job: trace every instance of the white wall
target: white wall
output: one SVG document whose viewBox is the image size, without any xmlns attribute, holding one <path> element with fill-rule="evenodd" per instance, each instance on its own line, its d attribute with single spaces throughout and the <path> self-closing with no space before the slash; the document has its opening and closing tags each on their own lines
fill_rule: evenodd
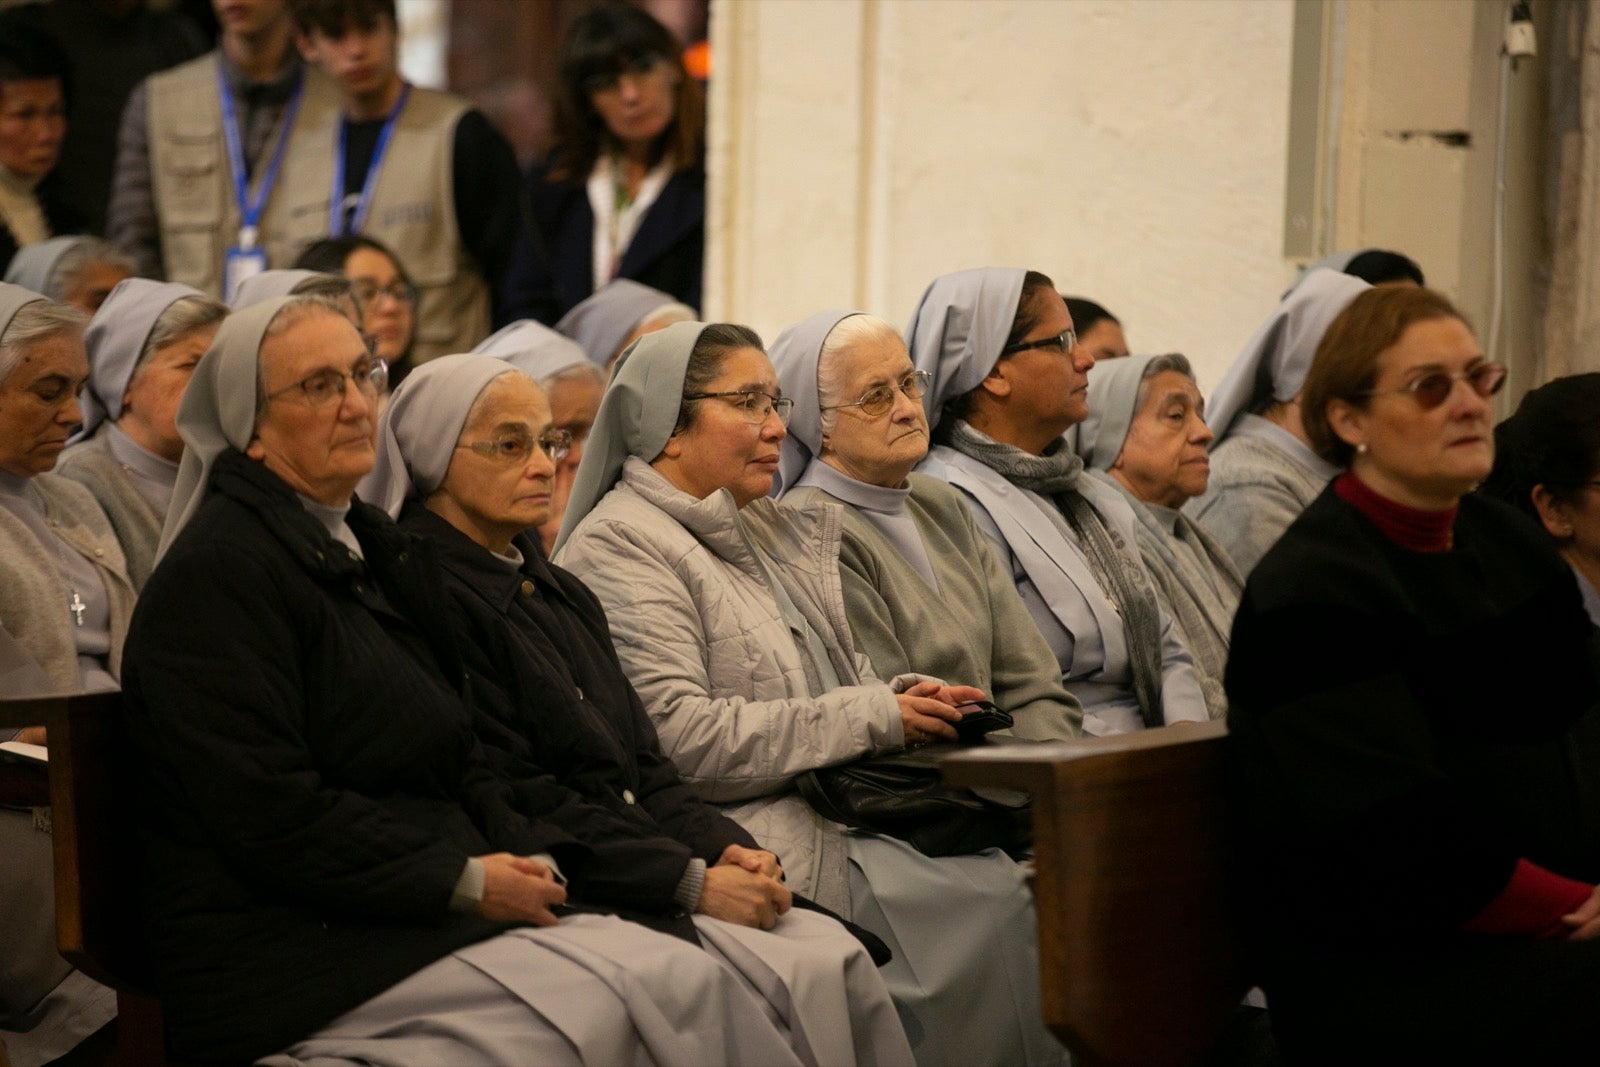
<svg viewBox="0 0 1600 1067">
<path fill-rule="evenodd" d="M 856 305 L 904 324 L 927 281 L 946 271 L 981 265 L 1031 266 L 1049 273 L 1062 289 L 1099 299 L 1123 319 L 1136 352 L 1183 350 L 1195 360 L 1204 386 L 1212 385 L 1295 273 L 1281 257 L 1292 6 L 1281 0 L 712 0 L 712 37 L 717 65 L 713 86 L 707 315 L 749 322 L 770 339 L 782 327 L 825 306 Z"/>
</svg>

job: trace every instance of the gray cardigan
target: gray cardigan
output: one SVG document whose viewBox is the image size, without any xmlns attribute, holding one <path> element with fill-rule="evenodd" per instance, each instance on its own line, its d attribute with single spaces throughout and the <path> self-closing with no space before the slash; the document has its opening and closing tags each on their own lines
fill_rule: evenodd
<svg viewBox="0 0 1600 1067">
<path fill-rule="evenodd" d="M 142 590 L 153 569 L 165 516 L 141 493 L 119 461 L 111 452 L 106 427 L 101 432 L 66 451 L 57 465 L 57 473 L 86 487 L 100 505 L 123 549 L 129 578 L 135 591 Z"/>
<path fill-rule="evenodd" d="M 979 531 L 961 494 L 947 483 L 914 473 L 905 507 L 917 529 L 939 586 L 935 590 L 859 510 L 845 505 L 840 566 L 852 634 L 881 677 L 917 672 L 982 688 L 999 707 L 1016 715 L 1015 735 L 1040 740 L 1067 739 L 1081 733 L 1082 707 L 1062 686 L 1060 667 L 986 538 Z M 784 497 L 786 505 L 836 501 L 821 488 L 803 484 Z"/>
<path fill-rule="evenodd" d="M 0 624 L 41 667 L 53 686 L 64 692 L 80 689 L 80 679 L 76 647 L 67 612 L 68 590 L 59 574 L 54 549 L 41 543 L 17 517 L 0 508 Z M 37 474 L 32 480 L 44 503 L 45 519 L 68 544 L 92 561 L 106 588 L 111 626 L 110 673 L 119 678 L 122 649 L 135 596 L 120 545 L 103 512 L 87 489 L 56 474 Z"/>
</svg>

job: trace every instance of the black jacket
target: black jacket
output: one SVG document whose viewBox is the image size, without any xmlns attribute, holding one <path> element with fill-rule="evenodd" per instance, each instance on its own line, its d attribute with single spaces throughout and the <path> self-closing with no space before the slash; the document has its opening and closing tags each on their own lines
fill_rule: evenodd
<svg viewBox="0 0 1600 1067">
<path fill-rule="evenodd" d="M 134 612 L 124 660 L 127 724 L 137 757 L 135 779 L 146 837 L 145 906 L 151 952 L 175 1054 L 202 1059 L 248 1060 L 279 1050 L 457 947 L 491 936 L 504 926 L 448 911 L 449 898 L 468 857 L 497 851 L 550 852 L 564 865 L 580 866 L 586 850 L 570 838 L 515 815 L 507 788 L 489 771 L 460 692 L 462 673 L 435 607 L 444 600 L 427 546 L 400 532 L 382 513 L 357 502 L 347 520 L 362 544 L 365 564 L 332 539 L 283 482 L 260 465 L 232 451 L 219 458 L 211 483 L 214 492 L 157 567 Z"/>
<path fill-rule="evenodd" d="M 576 577 L 544 561 L 527 535 L 515 541 L 525 560 L 520 570 L 511 567 L 413 500 L 402 515 L 402 529 L 429 539 L 444 570 L 447 615 L 473 683 L 470 687 L 476 730 L 497 772 L 511 784 L 520 812 L 551 823 L 590 846 L 594 853 L 569 871 L 571 898 L 578 903 L 603 905 L 644 921 L 680 915 L 672 895 L 692 855 L 713 865 L 728 844 L 759 847 L 748 832 L 693 793 L 660 748 L 655 729 L 619 664 L 600 602 Z"/>
<path fill-rule="evenodd" d="M 506 302 L 512 317 L 532 317 L 551 325 L 570 308 L 593 293 L 593 217 L 585 181 L 551 181 L 546 167 L 535 166 L 526 180 L 531 210 L 531 237 L 516 249 L 507 280 Z M 701 304 L 704 254 L 705 172 L 702 164 L 674 173 L 643 217 L 620 262 L 617 277 L 631 279 L 660 290 L 698 311 Z"/>
</svg>

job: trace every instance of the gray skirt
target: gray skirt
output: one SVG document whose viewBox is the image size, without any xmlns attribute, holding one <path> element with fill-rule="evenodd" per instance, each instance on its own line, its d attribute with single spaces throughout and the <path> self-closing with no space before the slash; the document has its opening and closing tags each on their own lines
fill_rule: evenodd
<svg viewBox="0 0 1600 1067">
<path fill-rule="evenodd" d="M 1042 1024 L 1036 925 L 1032 896 L 1021 866 L 997 849 L 973 855 L 929 858 L 904 842 L 871 834 L 849 834 L 852 919 L 887 941 L 895 958 L 882 970 L 920 1067 L 1007 1067 L 1066 1064 L 1068 1052 Z"/>
<path fill-rule="evenodd" d="M 265 1067 L 331 1067 L 353 1063 L 381 1067 L 462 1067 L 475 1064 L 641 1065 L 910 1063 L 910 1053 L 881 980 L 862 949 L 839 925 L 817 915 L 791 912 L 769 933 L 696 917 L 707 950 L 611 916 L 571 915 L 554 927 L 520 928 L 450 953 L 287 1049 L 258 1062 Z"/>
</svg>

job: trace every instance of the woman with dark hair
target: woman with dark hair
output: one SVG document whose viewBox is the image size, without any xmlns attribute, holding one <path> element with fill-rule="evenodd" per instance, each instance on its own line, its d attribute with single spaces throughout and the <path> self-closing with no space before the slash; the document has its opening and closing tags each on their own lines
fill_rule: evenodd
<svg viewBox="0 0 1600 1067">
<path fill-rule="evenodd" d="M 412 369 L 411 357 L 417 332 L 417 290 L 404 266 L 390 249 L 377 240 L 361 235 L 346 235 L 321 239 L 306 247 L 295 260 L 295 268 L 345 276 L 350 281 L 361 316 L 362 329 L 374 340 L 374 354 L 390 367 L 390 388 L 397 386 Z"/>
<path fill-rule="evenodd" d="M 1065 687 L 1083 703 L 1083 731 L 1096 736 L 1209 718 L 1198 676 L 1137 552 L 1134 513 L 1118 491 L 1084 474 L 1084 464 L 1062 435 L 1088 417 L 1088 357 L 1076 343 L 1070 316 L 1050 279 L 1037 271 L 986 267 L 938 277 L 925 291 L 906 335 L 914 365 L 932 376 L 923 400 L 935 445 L 920 469 L 961 489 L 981 531 L 989 538 L 1055 656 Z"/>
<path fill-rule="evenodd" d="M 1120 320 L 1098 303 L 1087 298 L 1062 295 L 1073 322 L 1079 343 L 1094 362 L 1130 356 L 1130 352 Z"/>
<path fill-rule="evenodd" d="M 0 19 L 0 270 L 5 267 L 20 248 L 39 243 L 56 234 L 73 231 L 76 219 L 41 186 L 58 161 L 65 134 L 67 62 L 59 47 L 46 35 L 24 24 L 15 13 Z"/>
<path fill-rule="evenodd" d="M 1247 941 L 1288 1063 L 1565 1063 L 1588 1059 L 1600 1036 L 1600 799 L 1600 721 L 1588 623 L 1568 567 L 1525 517 L 1470 490 L 1490 472 L 1493 458 L 1490 399 L 1506 378 L 1447 299 L 1424 288 L 1381 288 L 1364 292 L 1333 320 L 1315 354 L 1303 392 L 1305 428 L 1319 456 L 1343 470 L 1276 543 L 1250 576 L 1234 626 L 1227 672 L 1235 849 Z"/>
<path fill-rule="evenodd" d="M 1495 428 L 1496 462 L 1480 492 L 1515 506 L 1542 524 L 1576 575 L 1589 618 L 1600 626 L 1600 489 L 1600 373 L 1587 373 L 1557 379 L 1526 394 L 1515 413 Z"/>
<path fill-rule="evenodd" d="M 533 237 L 519 249 L 507 284 L 512 307 L 549 323 L 614 278 L 630 278 L 665 292 L 694 309 L 701 303 L 705 200 L 703 89 L 684 69 L 679 41 L 643 9 L 623 2 L 609 2 L 587 10 L 574 21 L 562 50 L 557 118 L 558 143 L 546 163 L 533 169 L 528 180 L 533 218 Z"/>
</svg>

